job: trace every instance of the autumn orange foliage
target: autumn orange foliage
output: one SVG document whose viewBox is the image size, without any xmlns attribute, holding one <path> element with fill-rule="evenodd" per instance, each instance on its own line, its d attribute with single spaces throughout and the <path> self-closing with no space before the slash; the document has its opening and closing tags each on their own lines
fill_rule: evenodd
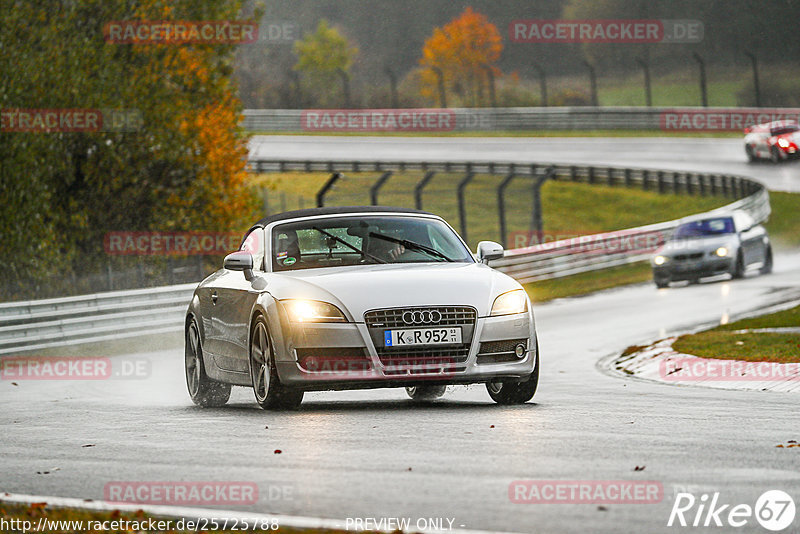
<svg viewBox="0 0 800 534">
<path fill-rule="evenodd" d="M 420 63 L 423 68 L 421 75 L 421 92 L 423 96 L 436 100 L 438 96 L 438 76 L 433 67 L 438 67 L 444 75 L 446 90 L 451 91 L 461 99 L 461 104 L 481 105 L 480 97 L 488 76 L 487 68 L 497 77 L 501 74 L 495 64 L 498 60 L 503 49 L 502 39 L 497 27 L 488 20 L 486 16 L 468 7 L 462 14 L 441 28 L 435 28 L 432 36 L 426 41 Z"/>
</svg>

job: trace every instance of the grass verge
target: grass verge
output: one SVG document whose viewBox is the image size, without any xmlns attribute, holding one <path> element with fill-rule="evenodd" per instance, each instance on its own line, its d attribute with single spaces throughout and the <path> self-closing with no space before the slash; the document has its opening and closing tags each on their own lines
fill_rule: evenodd
<svg viewBox="0 0 800 534">
<path fill-rule="evenodd" d="M 651 270 L 649 264 L 644 262 L 637 263 L 573 275 L 566 277 L 540 281 L 526 284 L 524 286 L 534 304 L 558 298 L 577 296 L 625 285 L 644 282 L 651 279 Z"/>
<path fill-rule="evenodd" d="M 800 327 L 800 306 L 791 309 L 752 318 L 745 319 L 724 325 L 702 332 L 682 336 L 672 345 L 677 352 L 708 358 L 757 362 L 772 362 L 781 363 L 800 362 L 800 338 L 797 334 L 775 333 L 735 333 L 739 330 L 762 328 Z"/>
</svg>

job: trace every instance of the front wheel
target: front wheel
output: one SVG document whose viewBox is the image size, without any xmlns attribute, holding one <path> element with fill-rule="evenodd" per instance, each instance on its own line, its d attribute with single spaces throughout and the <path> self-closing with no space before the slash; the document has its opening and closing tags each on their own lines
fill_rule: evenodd
<svg viewBox="0 0 800 534">
<path fill-rule="evenodd" d="M 489 382 L 485 385 L 491 398 L 498 404 L 506 405 L 523 404 L 532 399 L 538 387 L 539 369 L 539 356 L 538 339 L 536 343 L 535 367 L 533 372 L 528 379 L 522 382 L 502 381 Z"/>
<path fill-rule="evenodd" d="M 260 315 L 256 321 L 252 331 L 250 347 L 250 373 L 255 397 L 257 402 L 262 409 L 295 409 L 301 404 L 304 394 L 302 390 L 287 387 L 280 384 L 275 366 L 272 347 L 264 318 Z"/>
<path fill-rule="evenodd" d="M 731 273 L 732 278 L 737 279 L 744 278 L 745 274 L 745 268 L 743 256 L 741 251 L 738 252 L 736 262 Z"/>
<path fill-rule="evenodd" d="M 654 275 L 654 282 L 657 288 L 662 289 L 662 288 L 666 288 L 670 285 L 670 280 L 668 276 L 660 276 Z"/>
<path fill-rule="evenodd" d="M 407 393 L 410 398 L 416 401 L 428 401 L 437 399 L 443 396 L 446 391 L 446 385 L 440 385 L 438 386 L 434 385 L 432 386 L 411 386 L 405 388 Z"/>
<path fill-rule="evenodd" d="M 765 253 L 764 263 L 760 271 L 761 274 L 770 274 L 773 269 L 773 256 L 771 246 L 768 246 Z"/>
<path fill-rule="evenodd" d="M 202 346 L 197 325 L 193 318 L 186 331 L 185 350 L 185 372 L 188 392 L 193 402 L 197 405 L 204 407 L 219 407 L 225 405 L 229 399 L 231 391 L 231 385 L 211 380 L 207 375 L 204 367 Z"/>
<path fill-rule="evenodd" d="M 778 163 L 782 160 L 780 151 L 777 147 L 773 146 L 770 151 L 770 161 L 773 163 Z"/>
<path fill-rule="evenodd" d="M 746 145 L 745 148 L 747 158 L 749 162 L 753 162 L 757 159 L 753 151 L 753 149 L 750 145 Z"/>
</svg>

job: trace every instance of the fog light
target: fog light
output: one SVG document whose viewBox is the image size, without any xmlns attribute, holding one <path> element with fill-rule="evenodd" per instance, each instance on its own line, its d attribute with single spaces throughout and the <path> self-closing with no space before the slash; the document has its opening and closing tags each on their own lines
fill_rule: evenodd
<svg viewBox="0 0 800 534">
<path fill-rule="evenodd" d="M 526 352 L 526 348 L 524 344 L 520 343 L 515 346 L 515 355 L 519 358 L 525 357 L 524 356 Z"/>
</svg>

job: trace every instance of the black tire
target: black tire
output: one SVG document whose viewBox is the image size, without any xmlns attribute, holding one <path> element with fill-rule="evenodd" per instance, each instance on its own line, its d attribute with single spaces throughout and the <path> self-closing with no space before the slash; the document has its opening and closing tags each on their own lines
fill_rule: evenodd
<svg viewBox="0 0 800 534">
<path fill-rule="evenodd" d="M 256 401 L 262 409 L 296 409 L 301 404 L 304 394 L 302 390 L 286 387 L 281 384 L 275 367 L 274 354 L 266 322 L 263 316 L 258 316 L 252 328 L 249 355 L 249 362 L 251 381 Z"/>
<path fill-rule="evenodd" d="M 777 147 L 773 146 L 770 150 L 770 161 L 773 163 L 780 163 L 782 160 L 780 151 Z"/>
<path fill-rule="evenodd" d="M 660 276 L 655 276 L 654 274 L 654 282 L 656 286 L 656 287 L 660 289 L 668 287 L 670 283 L 670 279 L 668 277 Z"/>
<path fill-rule="evenodd" d="M 764 264 L 760 270 L 760 274 L 764 275 L 772 273 L 773 267 L 773 255 L 772 251 L 771 246 L 768 245 L 766 250 Z"/>
<path fill-rule="evenodd" d="M 744 278 L 745 274 L 745 267 L 742 252 L 739 250 L 735 264 L 731 272 L 732 278 L 737 279 Z"/>
<path fill-rule="evenodd" d="M 232 385 L 211 380 L 207 375 L 204 367 L 203 352 L 198 327 L 193 318 L 186 330 L 185 341 L 185 367 L 187 387 L 190 397 L 196 405 L 204 407 L 219 407 L 225 405 L 229 399 Z"/>
<path fill-rule="evenodd" d="M 539 356 L 538 339 L 536 343 L 535 367 L 533 372 L 528 379 L 522 382 L 503 381 L 491 382 L 486 383 L 486 389 L 492 399 L 497 403 L 503 405 L 508 405 L 523 404 L 532 399 L 536 392 L 538 386 L 539 372 Z"/>
<path fill-rule="evenodd" d="M 430 385 L 428 386 L 411 386 L 405 388 L 406 392 L 411 399 L 417 401 L 426 401 L 435 400 L 443 396 L 446 391 L 446 385 Z"/>
<path fill-rule="evenodd" d="M 751 146 L 746 144 L 745 149 L 748 161 L 752 163 L 753 162 L 755 162 L 757 158 L 756 157 Z"/>
</svg>

